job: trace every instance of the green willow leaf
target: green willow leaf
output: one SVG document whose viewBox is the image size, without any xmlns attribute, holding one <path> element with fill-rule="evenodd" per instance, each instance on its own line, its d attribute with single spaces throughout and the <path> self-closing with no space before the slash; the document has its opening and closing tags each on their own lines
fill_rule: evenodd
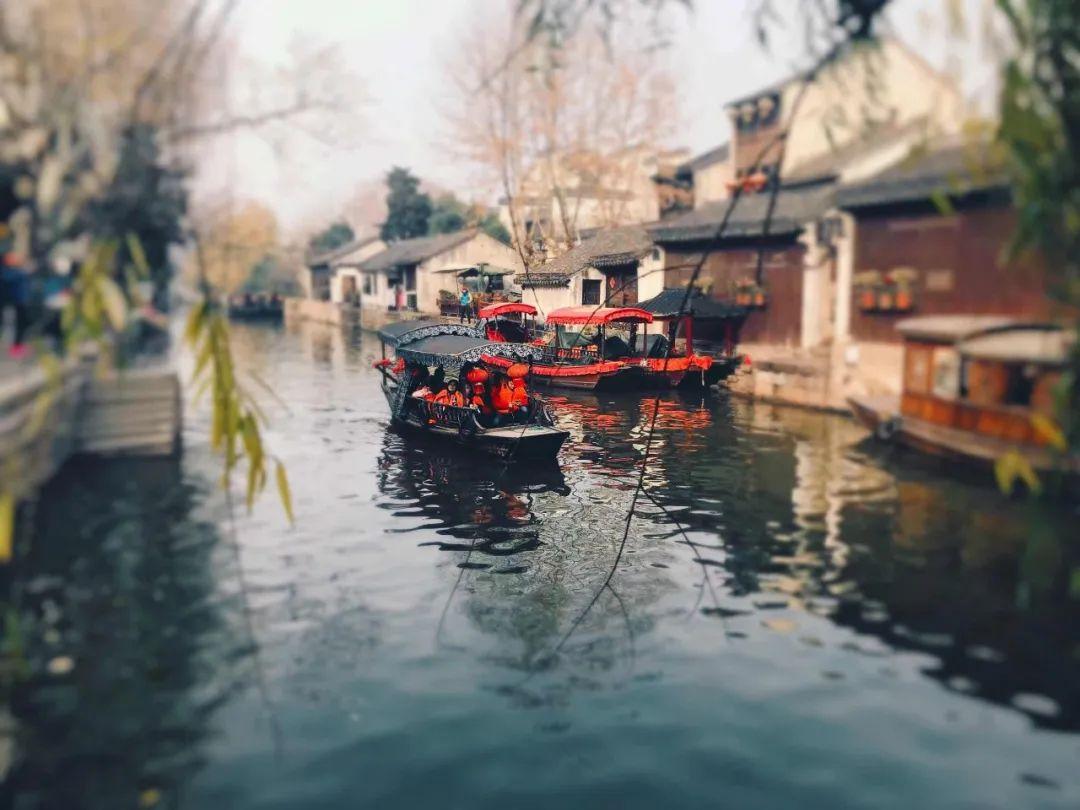
<svg viewBox="0 0 1080 810">
<path fill-rule="evenodd" d="M 279 459 L 276 463 L 276 480 L 280 498 L 290 524 L 295 523 L 291 493 L 285 468 Z"/>
</svg>

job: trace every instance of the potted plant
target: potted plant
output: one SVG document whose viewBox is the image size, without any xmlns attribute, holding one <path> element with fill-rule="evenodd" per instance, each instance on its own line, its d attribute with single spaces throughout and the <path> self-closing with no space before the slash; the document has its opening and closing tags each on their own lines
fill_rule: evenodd
<svg viewBox="0 0 1080 810">
<path fill-rule="evenodd" d="M 736 304 L 742 306 L 750 306 L 753 302 L 754 291 L 756 286 L 753 281 L 747 278 L 743 278 L 735 282 L 734 287 L 734 296 Z"/>
<path fill-rule="evenodd" d="M 895 290 L 895 309 L 902 312 L 910 311 L 913 307 L 913 287 L 918 278 L 918 271 L 912 268 L 899 268 L 889 273 L 889 279 Z"/>
<path fill-rule="evenodd" d="M 854 277 L 854 281 L 858 295 L 859 306 L 862 311 L 872 311 L 878 307 L 879 302 L 877 293 L 881 285 L 882 279 L 881 273 L 875 270 L 858 272 Z"/>
</svg>

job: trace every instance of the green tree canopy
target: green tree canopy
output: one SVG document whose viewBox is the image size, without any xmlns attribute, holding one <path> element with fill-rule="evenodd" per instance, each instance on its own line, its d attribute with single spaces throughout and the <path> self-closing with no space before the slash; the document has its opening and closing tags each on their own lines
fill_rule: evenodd
<svg viewBox="0 0 1080 810">
<path fill-rule="evenodd" d="M 429 195 L 419 191 L 420 180 L 407 169 L 395 166 L 386 176 L 387 192 L 387 217 L 380 230 L 380 235 L 383 240 L 389 242 L 427 235 L 433 208 Z"/>
<path fill-rule="evenodd" d="M 324 253 L 352 242 L 356 238 L 351 226 L 343 220 L 332 224 L 322 231 L 313 236 L 309 241 L 310 252 L 314 254 Z"/>
<path fill-rule="evenodd" d="M 476 227 L 505 244 L 510 244 L 511 237 L 509 232 L 502 223 L 495 212 L 478 204 L 467 204 L 458 199 L 455 195 L 448 193 L 439 197 L 434 201 L 431 215 L 428 222 L 429 233 L 434 234 L 455 232 L 467 228 Z"/>
</svg>

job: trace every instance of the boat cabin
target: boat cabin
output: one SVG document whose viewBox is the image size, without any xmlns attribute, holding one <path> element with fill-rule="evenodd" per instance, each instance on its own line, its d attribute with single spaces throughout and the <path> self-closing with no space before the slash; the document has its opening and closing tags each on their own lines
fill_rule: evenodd
<svg viewBox="0 0 1080 810">
<path fill-rule="evenodd" d="M 901 417 L 919 419 L 932 424 L 965 431 L 1008 442 L 1045 444 L 1032 422 L 1032 414 L 1053 415 L 1053 389 L 1060 380 L 1075 335 L 1054 324 L 1022 322 L 1005 316 L 929 316 L 904 320 L 896 325 L 904 340 L 903 386 L 900 407 Z"/>
<path fill-rule="evenodd" d="M 530 304 L 519 302 L 502 302 L 486 305 L 478 311 L 477 316 L 486 339 L 497 342 L 528 342 L 538 332 L 535 322 L 537 308 Z"/>
<path fill-rule="evenodd" d="M 560 308 L 547 314 L 546 323 L 553 331 L 547 347 L 555 361 L 581 361 L 585 362 L 623 359 L 632 356 L 639 327 L 653 322 L 653 314 L 639 307 L 610 307 L 576 306 Z"/>
</svg>

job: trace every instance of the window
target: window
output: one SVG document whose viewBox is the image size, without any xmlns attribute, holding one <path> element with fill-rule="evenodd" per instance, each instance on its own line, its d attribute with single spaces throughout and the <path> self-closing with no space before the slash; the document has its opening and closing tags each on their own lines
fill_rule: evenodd
<svg viewBox="0 0 1080 810">
<path fill-rule="evenodd" d="M 1038 369 L 1032 365 L 1008 365 L 1007 370 L 1007 381 L 1004 402 L 1009 405 L 1024 406 L 1030 406 Z"/>
<path fill-rule="evenodd" d="M 375 292 L 375 275 L 366 272 L 363 277 L 363 281 L 362 292 L 364 296 L 372 296 Z"/>
<path fill-rule="evenodd" d="M 599 280 L 589 280 L 587 279 L 582 281 L 582 305 L 599 305 L 601 301 L 601 292 L 602 282 Z"/>
<path fill-rule="evenodd" d="M 933 395 L 944 399 L 956 399 L 960 392 L 960 365 L 959 356 L 956 350 L 951 348 L 938 347 L 933 350 L 933 366 L 932 389 Z"/>
<path fill-rule="evenodd" d="M 651 257 L 652 261 L 660 261 L 662 257 L 661 253 L 661 249 L 658 247 L 653 247 L 651 253 Z"/>
</svg>

